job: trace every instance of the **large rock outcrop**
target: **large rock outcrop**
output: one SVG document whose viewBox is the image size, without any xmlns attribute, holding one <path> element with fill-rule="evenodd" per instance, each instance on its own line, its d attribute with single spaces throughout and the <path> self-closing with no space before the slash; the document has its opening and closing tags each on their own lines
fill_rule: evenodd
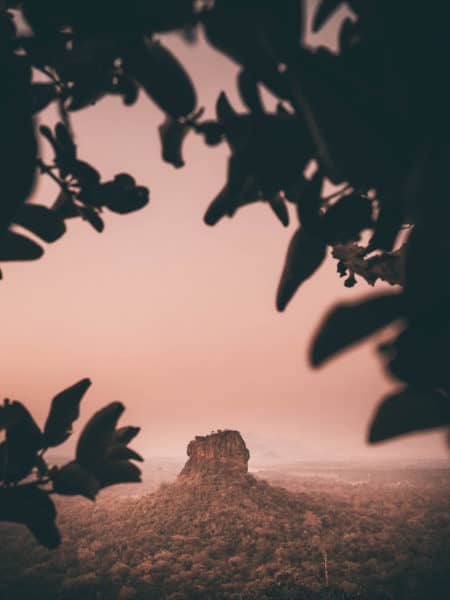
<svg viewBox="0 0 450 600">
<path fill-rule="evenodd" d="M 234 430 L 219 430 L 207 436 L 197 436 L 188 444 L 187 453 L 189 458 L 181 472 L 179 477 L 212 476 L 226 477 L 233 476 L 246 476 L 248 472 L 248 462 L 250 454 L 240 433 Z"/>
</svg>

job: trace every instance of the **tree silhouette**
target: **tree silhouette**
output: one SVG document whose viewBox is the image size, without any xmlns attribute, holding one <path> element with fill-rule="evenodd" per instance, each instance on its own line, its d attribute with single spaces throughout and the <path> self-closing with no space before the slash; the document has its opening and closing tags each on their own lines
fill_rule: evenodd
<svg viewBox="0 0 450 600">
<path fill-rule="evenodd" d="M 95 168 L 79 158 L 70 121 L 72 111 L 85 109 L 107 95 L 120 95 L 127 106 L 133 104 L 143 90 L 167 115 L 159 130 L 163 159 L 178 168 L 184 165 L 182 145 L 187 134 L 201 135 L 208 146 L 226 142 L 230 149 L 227 180 L 204 214 L 208 226 L 254 202 L 267 202 L 283 225 L 289 224 L 288 202 L 296 208 L 298 226 L 290 242 L 276 297 L 277 310 L 283 311 L 302 283 L 316 272 L 330 249 L 345 286 L 352 287 L 360 277 L 372 285 L 379 279 L 401 286 L 391 293 L 376 294 L 365 301 L 337 306 L 327 315 L 311 345 L 310 359 L 314 367 L 390 323 L 398 324 L 396 335 L 378 348 L 388 371 L 401 385 L 381 403 L 369 430 L 369 441 L 375 442 L 412 431 L 450 424 L 449 386 L 450 290 L 446 280 L 450 264 L 448 179 L 450 90 L 445 77 L 450 42 L 447 34 L 448 8 L 443 2 L 391 2 L 387 0 L 321 0 L 317 5 L 312 28 L 317 32 L 341 5 L 347 5 L 354 15 L 341 24 L 338 52 L 309 48 L 305 42 L 305 8 L 302 0 L 154 0 L 132 0 L 125 5 L 98 0 L 86 4 L 70 0 L 6 0 L 0 4 L 0 63 L 4 84 L 1 93 L 1 151 L 0 260 L 32 260 L 42 256 L 42 246 L 14 229 L 16 223 L 48 243 L 64 235 L 66 219 L 80 217 L 102 232 L 104 208 L 123 214 L 142 208 L 148 201 L 148 191 L 123 172 L 105 183 Z M 192 42 L 201 27 L 208 43 L 240 66 L 237 87 L 248 112 L 237 113 L 222 92 L 217 101 L 215 120 L 202 120 L 194 85 L 181 64 L 157 37 L 161 32 L 182 31 L 187 42 Z M 54 161 L 48 165 L 40 158 L 33 116 L 55 102 L 61 118 L 54 131 L 42 125 L 39 133 L 54 149 Z M 51 209 L 28 203 L 37 173 L 51 177 L 61 189 Z M 275 113 L 266 110 L 259 94 L 262 85 L 280 99 Z M 323 190 L 326 180 L 336 186 L 336 192 L 325 197 Z M 35 71 L 45 75 L 45 82 L 32 80 Z M 305 175 L 311 164 L 317 165 L 311 177 Z"/>
</svg>

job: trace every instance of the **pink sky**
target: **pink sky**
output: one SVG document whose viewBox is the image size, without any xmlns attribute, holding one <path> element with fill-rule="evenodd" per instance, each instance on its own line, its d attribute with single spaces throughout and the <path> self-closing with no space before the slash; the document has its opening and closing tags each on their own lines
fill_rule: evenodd
<svg viewBox="0 0 450 600">
<path fill-rule="evenodd" d="M 261 440 L 268 446 L 295 447 L 299 457 L 397 456 L 447 457 L 442 433 L 423 434 L 372 448 L 365 446 L 366 426 L 378 401 L 391 387 L 373 350 L 374 340 L 344 355 L 319 371 L 310 370 L 306 358 L 307 345 L 325 310 L 336 300 L 356 298 L 371 291 L 362 283 L 350 290 L 344 288 L 331 259 L 305 284 L 283 315 L 275 311 L 275 291 L 295 219 L 288 232 L 277 222 L 266 205 L 253 205 L 211 229 L 201 221 L 206 207 L 223 184 L 228 150 L 225 145 L 212 150 L 192 135 L 185 147 L 186 168 L 179 170 L 161 162 L 157 128 L 164 116 L 143 94 L 135 107 L 125 109 L 117 99 L 102 100 L 97 106 L 73 115 L 80 157 L 93 162 L 106 180 L 118 172 L 128 172 L 151 190 L 151 204 L 140 212 L 124 217 L 105 212 L 106 231 L 100 236 L 85 223 L 70 222 L 66 236 L 48 249 L 43 259 L 34 263 L 5 265 L 1 292 L 3 311 L 1 376 L 3 396 L 19 399 L 30 407 L 38 422 L 43 425 L 51 396 L 82 377 L 89 376 L 94 383 L 82 404 L 82 415 L 76 429 L 101 405 L 119 399 L 128 406 L 122 422 L 143 425 L 135 447 L 147 455 L 184 455 L 186 444 L 196 434 L 230 426 Z M 199 101 L 211 116 L 218 93 L 224 88 L 234 104 L 239 105 L 234 82 L 236 66 L 203 44 L 188 48 L 176 38 L 169 41 L 197 83 Z M 48 204 L 54 200 L 57 191 L 50 182 L 41 183 L 33 200 Z"/>
</svg>

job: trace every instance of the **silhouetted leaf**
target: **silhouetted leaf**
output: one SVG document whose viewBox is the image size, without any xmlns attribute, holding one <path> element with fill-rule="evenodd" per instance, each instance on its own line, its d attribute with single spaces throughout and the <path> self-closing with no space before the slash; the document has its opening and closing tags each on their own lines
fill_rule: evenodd
<svg viewBox="0 0 450 600">
<path fill-rule="evenodd" d="M 66 43 L 65 52 L 59 54 L 57 61 L 57 70 L 60 77 L 65 81 L 69 81 L 77 87 L 80 83 L 85 89 L 85 94 L 88 94 L 91 86 L 107 80 L 111 77 L 114 58 L 118 54 L 117 43 L 113 37 L 108 35 L 100 35 L 77 35 L 72 37 L 72 42 L 68 48 Z M 93 15 L 93 11 L 90 9 L 89 20 Z"/>
<path fill-rule="evenodd" d="M 39 543 L 49 548 L 56 548 L 60 543 L 60 535 L 55 523 L 56 512 L 55 507 L 52 501 L 44 490 L 38 488 L 32 484 L 9 488 L 0 488 L 0 521 L 10 521 L 26 525 L 36 538 Z"/>
<path fill-rule="evenodd" d="M 4 11 L 0 16 L 0 33 L 4 39 L 14 38 L 17 34 L 17 30 L 13 16 L 10 12 Z M 5 5 L 10 9 L 18 4 L 12 0 Z"/>
<path fill-rule="evenodd" d="M 184 166 L 184 161 L 182 155 L 182 144 L 189 130 L 189 125 L 185 123 L 173 119 L 170 115 L 166 115 L 165 121 L 160 125 L 158 129 L 162 146 L 162 157 L 164 161 L 169 163 L 178 168 Z"/>
<path fill-rule="evenodd" d="M 79 207 L 79 212 L 84 220 L 88 221 L 95 230 L 100 233 L 104 230 L 104 224 L 103 220 L 95 209 L 89 206 L 85 206 L 83 207 Z"/>
<path fill-rule="evenodd" d="M 139 88 L 135 81 L 131 78 L 126 75 L 127 74 L 122 74 L 118 79 L 116 87 L 117 92 L 122 95 L 123 103 L 127 106 L 131 106 L 137 101 L 139 93 Z"/>
<path fill-rule="evenodd" d="M 210 146 L 216 146 L 222 142 L 224 133 L 222 125 L 216 121 L 209 120 L 211 121 L 205 121 L 194 126 L 195 131 L 200 134 L 204 136 L 205 143 Z"/>
<path fill-rule="evenodd" d="M 90 379 L 84 378 L 55 396 L 52 401 L 51 408 L 44 427 L 44 442 L 47 447 L 51 447 L 56 446 L 64 442 L 69 437 L 72 432 L 72 424 L 79 416 L 79 405 L 84 395 L 91 384 Z"/>
<path fill-rule="evenodd" d="M 314 339 L 310 354 L 310 361 L 313 366 L 318 366 L 337 353 L 364 339 L 393 321 L 402 318 L 404 314 L 404 299 L 402 294 L 380 294 L 361 302 L 341 303 L 331 310 L 322 323 Z"/>
<path fill-rule="evenodd" d="M 249 70 L 273 92 L 285 98 L 289 95 L 284 79 L 277 69 L 277 62 L 288 59 L 297 50 L 303 24 L 302 6 L 303 2 L 296 0 L 283 0 L 282 4 L 278 0 L 267 2 L 231 2 L 227 0 L 215 0 L 213 9 L 204 11 L 202 18 L 207 41 L 216 48 Z"/>
<path fill-rule="evenodd" d="M 28 475 L 35 464 L 37 453 L 42 447 L 43 440 L 41 431 L 25 406 L 18 402 L 13 402 L 16 412 L 20 411 L 20 417 L 16 416 L 12 423 L 9 424 L 6 430 L 6 440 L 0 444 L 0 478 L 7 482 L 16 482 Z"/>
<path fill-rule="evenodd" d="M 71 168 L 76 160 L 77 149 L 72 137 L 65 124 L 61 122 L 58 122 L 55 127 L 55 133 L 54 135 L 50 128 L 44 125 L 40 126 L 39 131 L 49 142 L 52 146 L 55 156 L 55 162 L 59 169 L 61 177 L 65 178 L 71 171 Z"/>
<path fill-rule="evenodd" d="M 159 42 L 155 41 L 146 43 L 142 41 L 127 49 L 125 60 L 125 67 L 142 86 L 147 94 L 167 113 L 176 119 L 188 115 L 194 111 L 196 104 L 196 94 L 190 78 L 182 66 L 169 50 Z"/>
<path fill-rule="evenodd" d="M 50 475 L 53 483 L 54 490 L 58 493 L 64 495 L 82 495 L 89 499 L 94 500 L 99 490 L 99 484 L 97 480 L 91 472 L 85 469 L 75 461 L 68 463 L 60 468 L 56 468 L 50 471 Z"/>
<path fill-rule="evenodd" d="M 276 110 L 275 114 L 280 117 L 288 117 L 293 115 L 291 114 L 283 104 L 284 103 L 278 102 L 276 106 Z"/>
<path fill-rule="evenodd" d="M 232 216 L 239 207 L 262 200 L 254 177 L 248 176 L 241 180 L 239 170 L 245 171 L 245 166 L 239 159 L 238 155 L 234 155 L 230 158 L 229 165 L 229 181 L 225 187 L 219 193 L 209 206 L 204 216 L 204 220 L 207 225 L 213 226 L 224 216 Z"/>
<path fill-rule="evenodd" d="M 239 157 L 247 166 L 248 171 L 255 176 L 266 200 L 272 194 L 289 189 L 299 180 L 302 171 L 309 160 L 311 144 L 307 133 L 294 117 L 290 116 L 284 117 L 270 114 L 259 117 L 251 117 L 251 121 L 244 147 L 239 152 Z"/>
<path fill-rule="evenodd" d="M 39 126 L 39 130 L 42 136 L 46 138 L 49 143 L 53 146 L 54 150 L 58 149 L 57 148 L 55 144 L 56 144 L 56 139 L 53 134 L 52 130 L 48 126 L 44 125 Z"/>
<path fill-rule="evenodd" d="M 435 327 L 443 333 L 445 326 L 450 333 L 450 318 L 449 314 L 450 298 L 450 288 L 448 284 L 448 277 L 450 258 L 450 248 L 447 241 L 447 234 L 443 239 L 434 234 L 436 230 L 425 228 L 419 223 L 411 231 L 406 242 L 405 273 L 405 293 L 408 303 L 408 318 L 421 328 L 431 330 Z"/>
<path fill-rule="evenodd" d="M 228 192 L 227 186 L 225 186 L 214 199 L 209 206 L 204 216 L 204 220 L 205 224 L 212 226 L 216 224 L 222 217 L 229 213 L 232 208 L 230 204 L 230 198 Z"/>
<path fill-rule="evenodd" d="M 419 318 L 415 317 L 407 319 L 407 327 L 403 329 L 391 345 L 387 355 L 389 372 L 397 378 L 414 386 L 422 388 L 437 388 L 450 389 L 450 359 L 448 351 L 448 344 L 450 325 L 447 314 L 442 319 L 441 307 L 436 306 L 437 318 L 434 314 Z M 386 354 L 384 345 L 382 349 Z"/>
<path fill-rule="evenodd" d="M 10 427 L 18 422 L 21 418 L 23 414 L 22 409 L 20 403 L 16 402 L 17 401 L 10 402 L 9 399 L 5 399 L 3 405 L 0 405 L 0 430 Z"/>
<path fill-rule="evenodd" d="M 289 213 L 285 202 L 283 197 L 279 194 L 275 194 L 269 201 L 269 204 L 274 213 L 280 221 L 283 226 L 287 227 L 289 224 Z"/>
<path fill-rule="evenodd" d="M 111 182 L 113 184 L 109 187 L 104 189 L 102 196 L 104 199 L 104 205 L 111 211 L 121 214 L 127 214 L 140 209 L 147 205 L 149 201 L 149 193 L 148 189 L 142 186 L 137 186 L 133 189 L 129 191 Z"/>
<path fill-rule="evenodd" d="M 142 456 L 130 448 L 129 449 L 126 445 L 117 444 L 110 446 L 108 451 L 106 459 L 107 461 L 126 460 L 135 460 L 140 462 L 144 462 Z"/>
<path fill-rule="evenodd" d="M 68 104 L 68 110 L 74 112 L 94 105 L 102 98 L 106 95 L 111 88 L 112 82 L 112 76 L 106 70 L 102 72 L 96 71 L 77 77 L 73 85 L 70 89 L 70 100 Z"/>
<path fill-rule="evenodd" d="M 303 229 L 299 228 L 294 234 L 289 245 L 283 271 L 278 288 L 276 302 L 277 310 L 283 311 L 301 284 L 313 274 L 317 270 L 324 260 L 326 253 L 326 245 L 321 239 L 307 234 Z"/>
<path fill-rule="evenodd" d="M 296 62 L 289 73 L 293 101 L 297 114 L 302 115 L 316 147 L 315 154 L 325 175 L 335 184 L 351 181 L 353 185 L 360 185 L 365 189 L 376 188 L 387 185 L 398 175 L 399 160 L 405 160 L 406 156 L 398 152 L 394 144 L 387 144 L 386 140 L 395 124 L 388 120 L 387 111 L 381 111 L 384 118 L 373 107 L 375 101 L 372 97 L 368 100 L 370 78 L 364 79 L 364 102 L 361 98 L 360 88 L 349 73 L 343 58 L 334 54 L 329 50 L 322 48 L 316 51 L 302 49 Z M 374 111 L 378 119 L 373 116 Z"/>
<path fill-rule="evenodd" d="M 32 240 L 18 233 L 7 231 L 0 240 L 0 261 L 21 261 L 34 260 L 38 259 L 43 255 L 43 251 L 42 247 Z"/>
<path fill-rule="evenodd" d="M 258 82 L 248 70 L 242 69 L 238 75 L 238 87 L 241 98 L 250 111 L 255 114 L 261 114 L 265 111 L 262 102 L 258 87 Z"/>
<path fill-rule="evenodd" d="M 132 191 L 135 187 L 136 183 L 133 177 L 127 173 L 120 173 L 114 176 L 114 184 L 116 184 L 124 191 L 128 192 Z"/>
<path fill-rule="evenodd" d="M 72 161 L 76 159 L 76 146 L 73 139 L 71 134 L 68 130 L 64 123 L 58 122 L 55 127 L 55 132 L 56 140 L 65 156 L 65 159 Z"/>
<path fill-rule="evenodd" d="M 298 48 L 299 42 L 303 39 L 305 22 L 305 0 L 285 0 L 281 3 L 277 0 L 271 0 L 256 3 L 259 9 L 263 11 L 263 19 L 265 32 L 270 42 L 271 46 L 281 60 L 289 60 Z"/>
<path fill-rule="evenodd" d="M 55 84 L 51 83 L 34 83 L 31 88 L 32 94 L 32 112 L 35 113 L 40 111 L 47 107 L 48 105 L 58 97 L 58 95 Z"/>
<path fill-rule="evenodd" d="M 213 10 L 203 11 L 202 20 L 206 37 L 209 44 L 227 55 L 235 61 L 242 65 L 247 64 L 254 53 L 253 45 L 254 39 L 254 26 L 250 28 L 249 26 L 254 20 L 255 15 L 249 3 L 234 2 L 230 2 L 226 0 L 215 1 Z M 233 32 L 231 36 L 229 32 Z"/>
<path fill-rule="evenodd" d="M 323 182 L 323 174 L 318 169 L 310 181 L 304 179 L 286 191 L 286 197 L 296 204 L 298 220 L 300 224 L 305 231 L 311 234 L 317 234 L 321 229 L 321 217 L 320 213 L 321 203 L 321 193 Z"/>
<path fill-rule="evenodd" d="M 369 443 L 375 443 L 401 435 L 417 431 L 421 431 L 450 425 L 450 401 L 448 395 L 443 390 L 421 389 L 408 387 L 385 398 L 379 406 L 371 424 L 369 434 Z"/>
<path fill-rule="evenodd" d="M 14 223 L 18 224 L 27 229 L 45 241 L 49 243 L 56 241 L 65 233 L 66 229 L 63 219 L 53 210 L 41 205 L 26 203 L 20 207 L 14 218 Z"/>
<path fill-rule="evenodd" d="M 141 470 L 135 465 L 125 460 L 107 460 L 98 465 L 95 469 L 95 474 L 99 482 L 101 488 L 120 483 L 126 483 L 141 482 Z"/>
<path fill-rule="evenodd" d="M 169 31 L 181 28 L 186 23 L 194 22 L 193 0 L 152 0 L 152 2 L 130 2 L 125 9 L 124 5 L 105 1 L 95 2 L 86 9 L 85 5 L 75 2 L 64 2 L 58 5 L 58 10 L 49 10 L 53 6 L 50 1 L 47 9 L 42 9 L 42 1 L 36 8 L 34 0 L 25 0 L 24 5 L 25 14 L 35 31 L 47 34 L 66 25 L 81 35 L 82 40 L 86 38 L 90 40 L 101 34 L 101 38 L 112 39 L 127 39 L 127 35 L 133 34 L 138 35 Z"/>
<path fill-rule="evenodd" d="M 5 232 L 18 208 L 27 198 L 31 191 L 35 175 L 37 146 L 32 118 L 31 85 L 31 69 L 30 64 L 26 56 L 17 56 L 13 50 L 13 45 L 6 42 L 0 47 L 0 58 L 3 81 L 8 83 L 2 86 L 0 96 L 0 173 L 1 191 L 0 214 L 0 238 Z M 7 39 L 2 36 L 2 41 Z"/>
<path fill-rule="evenodd" d="M 241 115 L 236 112 L 232 106 L 226 94 L 222 91 L 219 95 L 216 104 L 216 112 L 217 120 L 221 127 L 227 141 L 230 147 L 233 151 L 242 146 L 248 139 L 248 135 L 251 128 L 255 121 L 250 115 Z"/>
<path fill-rule="evenodd" d="M 56 199 L 51 209 L 63 220 L 78 217 L 80 216 L 80 211 L 73 201 L 72 195 L 64 190 L 61 190 Z"/>
<path fill-rule="evenodd" d="M 352 39 L 355 33 L 355 22 L 349 16 L 343 20 L 339 33 L 338 44 L 340 52 L 344 52 L 349 50 L 351 46 Z"/>
<path fill-rule="evenodd" d="M 372 223 L 372 201 L 368 198 L 356 193 L 351 193 L 343 196 L 334 204 L 329 207 L 322 220 L 322 226 L 327 243 L 331 244 L 340 243 L 342 244 L 359 238 L 360 234 L 363 230 L 371 227 Z"/>
<path fill-rule="evenodd" d="M 128 445 L 131 440 L 139 433 L 140 427 L 129 426 L 125 426 L 117 429 L 114 433 L 113 438 L 113 442 L 116 444 Z"/>
<path fill-rule="evenodd" d="M 313 20 L 312 28 L 315 33 L 319 31 L 329 19 L 340 7 L 343 4 L 344 0 L 320 0 L 320 2 L 316 9 Z"/>
<path fill-rule="evenodd" d="M 392 250 L 396 239 L 399 233 L 403 217 L 403 209 L 399 198 L 389 196 L 379 200 L 380 208 L 377 220 L 375 224 L 374 233 L 368 244 L 368 251 L 379 249 L 388 251 Z"/>
<path fill-rule="evenodd" d="M 216 114 L 218 122 L 222 128 L 226 139 L 230 147 L 233 151 L 237 149 L 242 144 L 243 140 L 247 139 L 249 126 L 250 122 L 249 118 L 240 116 L 233 108 L 226 95 L 225 92 L 221 92 L 216 103 Z"/>
<path fill-rule="evenodd" d="M 123 404 L 119 402 L 113 402 L 97 412 L 93 416 L 88 422 L 80 435 L 76 450 L 76 460 L 83 467 L 90 468 L 103 458 L 112 442 L 114 434 L 114 430 L 118 420 L 125 408 Z"/>
<path fill-rule="evenodd" d="M 75 160 L 70 168 L 70 172 L 79 182 L 82 187 L 89 187 L 96 186 L 100 181 L 100 175 L 98 171 L 91 165 L 85 161 Z"/>
</svg>

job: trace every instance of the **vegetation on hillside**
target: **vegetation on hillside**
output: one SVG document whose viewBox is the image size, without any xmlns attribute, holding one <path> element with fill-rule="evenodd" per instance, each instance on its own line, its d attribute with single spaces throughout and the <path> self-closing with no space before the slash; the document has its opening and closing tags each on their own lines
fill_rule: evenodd
<svg viewBox="0 0 450 600">
<path fill-rule="evenodd" d="M 109 497 L 108 492 L 93 506 L 87 501 L 69 500 L 60 505 L 60 521 L 66 544 L 61 549 L 50 552 L 37 546 L 29 535 L 10 525 L 3 525 L 1 531 L 3 543 L 0 553 L 0 595 L 15 599 L 101 600 L 200 600 L 205 598 L 243 600 L 354 600 L 443 600 L 447 598 L 450 581 L 449 473 L 447 469 L 395 471 L 390 468 L 362 474 L 361 467 L 345 471 L 345 478 L 317 476 L 288 476 L 276 471 L 269 474 L 273 480 L 294 490 L 289 491 L 250 476 L 246 479 L 206 477 L 203 482 L 164 484 L 156 493 L 139 497 L 118 497 L 119 488 Z"/>
</svg>

